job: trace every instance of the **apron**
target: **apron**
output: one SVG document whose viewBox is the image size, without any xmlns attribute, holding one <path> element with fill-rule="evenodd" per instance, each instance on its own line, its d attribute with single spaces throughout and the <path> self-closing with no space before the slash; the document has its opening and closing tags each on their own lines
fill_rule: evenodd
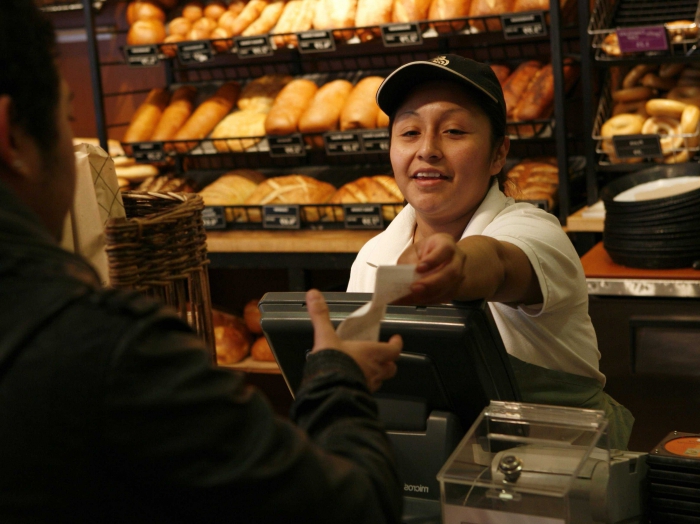
<svg viewBox="0 0 700 524">
<path fill-rule="evenodd" d="M 603 391 L 602 385 L 595 379 L 565 372 L 552 370 L 528 363 L 510 355 L 509 358 L 523 402 L 537 404 L 555 405 L 600 410 L 604 412 L 608 421 L 607 435 L 610 449 L 626 450 L 631 433 L 634 420 L 632 413 Z"/>
</svg>

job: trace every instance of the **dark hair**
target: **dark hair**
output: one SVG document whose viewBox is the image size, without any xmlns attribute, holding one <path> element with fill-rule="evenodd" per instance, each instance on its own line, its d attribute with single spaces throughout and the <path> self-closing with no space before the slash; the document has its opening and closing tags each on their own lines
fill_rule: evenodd
<svg viewBox="0 0 700 524">
<path fill-rule="evenodd" d="M 506 124 L 505 120 L 497 115 L 496 111 L 485 109 L 493 105 L 491 101 L 487 99 L 485 95 L 479 91 L 465 87 L 461 84 L 455 82 L 453 83 L 469 94 L 475 101 L 477 105 L 489 119 L 491 131 L 490 137 L 491 151 L 492 152 L 501 145 L 506 133 Z M 507 172 L 502 170 L 497 176 L 500 189 L 503 191 L 508 181 Z M 391 137 L 392 130 L 395 119 L 396 111 L 389 115 L 389 132 Z M 400 104 L 395 107 L 400 107 Z"/>
<path fill-rule="evenodd" d="M 14 123 L 20 126 L 35 139 L 39 146 L 48 151 L 52 150 L 58 134 L 55 115 L 59 103 L 60 91 L 60 77 L 55 61 L 55 51 L 56 47 L 53 27 L 50 22 L 35 4 L 33 0 L 0 0 L 0 95 L 9 95 L 12 100 L 10 117 Z"/>
</svg>

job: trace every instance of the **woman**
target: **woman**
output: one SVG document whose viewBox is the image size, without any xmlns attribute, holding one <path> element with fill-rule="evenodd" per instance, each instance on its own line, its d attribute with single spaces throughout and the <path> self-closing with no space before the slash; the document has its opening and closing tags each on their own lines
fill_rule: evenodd
<svg viewBox="0 0 700 524">
<path fill-rule="evenodd" d="M 501 86 L 489 66 L 455 55 L 444 55 L 430 62 L 414 62 L 400 67 L 385 79 L 377 94 L 377 103 L 390 117 L 391 142 L 390 156 L 395 178 L 408 204 L 386 230 L 363 246 L 352 268 L 348 292 L 373 292 L 377 266 L 401 263 L 415 263 L 420 277 L 411 287 L 412 294 L 404 299 L 403 303 L 424 304 L 456 300 L 487 299 L 507 350 L 525 401 L 606 410 L 610 423 L 611 447 L 625 449 L 633 420 L 631 414 L 602 391 L 606 379 L 597 366 L 600 355 L 588 310 L 588 297 L 583 270 L 577 253 L 555 217 L 529 204 L 516 202 L 502 194 L 503 168 L 510 145 L 506 130 L 506 113 Z"/>
</svg>

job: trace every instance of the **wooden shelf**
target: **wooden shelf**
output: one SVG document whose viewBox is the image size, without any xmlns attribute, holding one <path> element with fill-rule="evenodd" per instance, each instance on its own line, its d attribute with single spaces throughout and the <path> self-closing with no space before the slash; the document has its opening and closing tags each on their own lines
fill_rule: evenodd
<svg viewBox="0 0 700 524">
<path fill-rule="evenodd" d="M 585 217 L 583 214 L 590 208 L 586 206 L 568 217 L 565 228 L 566 232 L 603 232 L 604 226 L 604 218 L 599 218 Z"/>
<path fill-rule="evenodd" d="M 274 374 L 282 374 L 277 362 L 257 361 L 250 356 L 235 364 L 226 365 L 220 367 L 225 367 L 247 373 Z"/>
<path fill-rule="evenodd" d="M 207 236 L 208 252 L 213 253 L 357 253 L 366 242 L 381 232 L 380 230 L 331 230 L 255 231 L 231 230 L 229 231 L 208 231 Z"/>
</svg>

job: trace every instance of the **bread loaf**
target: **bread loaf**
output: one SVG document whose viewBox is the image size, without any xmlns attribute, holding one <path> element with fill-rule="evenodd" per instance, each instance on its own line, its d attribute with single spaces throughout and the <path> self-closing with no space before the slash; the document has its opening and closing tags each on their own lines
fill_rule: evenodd
<svg viewBox="0 0 700 524">
<path fill-rule="evenodd" d="M 404 198 L 399 198 L 383 184 L 374 177 L 365 176 L 344 185 L 333 194 L 328 203 L 340 204 L 361 203 L 384 203 L 401 202 Z"/>
<path fill-rule="evenodd" d="M 270 2 L 267 0 L 250 0 L 248 2 L 240 13 L 228 28 L 233 36 L 239 36 L 257 19 Z"/>
<path fill-rule="evenodd" d="M 314 96 L 308 108 L 302 115 L 299 121 L 299 131 L 303 133 L 321 133 L 338 129 L 338 122 L 341 111 L 349 95 L 353 88 L 352 84 L 346 80 L 339 79 L 327 83 L 320 87 Z"/>
<path fill-rule="evenodd" d="M 166 18 L 163 10 L 157 5 L 149 1 L 133 1 L 128 4 L 126 14 L 127 21 L 129 25 L 133 25 L 138 20 L 157 20 L 164 23 Z"/>
<path fill-rule="evenodd" d="M 203 12 L 204 17 L 208 18 L 212 20 L 217 21 L 228 9 L 226 5 L 223 1 L 219 0 L 213 0 L 208 3 Z"/>
<path fill-rule="evenodd" d="M 131 122 L 122 139 L 123 142 L 140 142 L 150 140 L 157 125 L 168 103 L 170 96 L 169 92 L 164 89 L 157 88 L 150 91 L 145 101 L 141 104 L 132 118 Z"/>
<path fill-rule="evenodd" d="M 515 0 L 512 9 L 513 12 L 536 11 L 548 11 L 550 7 L 550 4 L 549 0 Z"/>
<path fill-rule="evenodd" d="M 246 0 L 230 0 L 229 6 L 228 7 L 228 11 L 232 12 L 235 16 L 236 16 L 242 12 L 245 7 L 246 3 Z"/>
<path fill-rule="evenodd" d="M 238 317 L 217 311 L 212 311 L 212 318 L 214 326 L 214 331 L 217 359 L 217 363 L 221 365 L 228 365 L 236 363 L 244 359 L 249 355 L 251 346 L 251 336 L 243 320 Z"/>
<path fill-rule="evenodd" d="M 193 113 L 180 130 L 176 134 L 174 140 L 200 140 L 206 137 L 234 106 L 240 91 L 240 85 L 236 82 L 230 82 L 221 86 L 214 95 L 201 104 Z M 178 150 L 185 152 L 198 144 L 194 143 L 186 146 L 182 144 L 178 146 Z"/>
<path fill-rule="evenodd" d="M 379 110 L 377 114 L 377 118 L 376 127 L 379 128 L 388 128 L 390 124 L 390 121 L 389 116 L 380 109 Z"/>
<path fill-rule="evenodd" d="M 431 0 L 394 0 L 392 15 L 392 22 L 401 23 L 423 20 L 427 19 L 430 7 Z"/>
<path fill-rule="evenodd" d="M 313 21 L 313 27 L 317 29 L 336 29 L 340 28 L 353 27 L 355 21 L 357 6 L 357 0 L 318 0 Z M 335 38 L 339 40 L 348 40 L 354 36 L 354 31 L 334 31 Z"/>
<path fill-rule="evenodd" d="M 171 20 L 168 24 L 168 31 L 170 36 L 177 35 L 186 36 L 192 28 L 192 22 L 188 19 L 184 17 L 178 17 Z"/>
<path fill-rule="evenodd" d="M 205 205 L 212 206 L 226 206 L 241 205 L 252 193 L 257 186 L 257 183 L 244 176 L 242 176 L 233 171 L 220 176 L 217 180 L 207 186 L 199 192 L 204 200 Z"/>
<path fill-rule="evenodd" d="M 506 185 L 506 195 L 519 200 L 546 200 L 549 209 L 553 208 L 556 202 L 558 183 L 558 171 L 556 158 L 542 158 L 540 159 L 524 160 L 509 171 L 507 177 L 510 183 Z"/>
<path fill-rule="evenodd" d="M 121 167 L 115 167 L 115 170 L 117 177 L 131 181 L 141 181 L 153 176 L 157 176 L 159 173 L 158 169 L 154 166 L 149 164 L 138 164 L 134 165 Z"/>
<path fill-rule="evenodd" d="M 495 64 L 491 64 L 490 66 L 492 70 L 496 76 L 500 84 L 502 87 L 510 75 L 511 71 L 508 66 Z"/>
<path fill-rule="evenodd" d="M 287 84 L 279 93 L 275 99 L 265 121 L 265 133 L 272 135 L 284 135 L 298 132 L 298 124 L 301 116 L 308 107 L 318 89 L 317 85 L 313 81 L 305 79 L 296 79 Z"/>
<path fill-rule="evenodd" d="M 392 21 L 393 4 L 395 0 L 358 0 L 355 22 L 355 27 L 360 28 L 370 26 L 375 26 L 371 29 L 358 29 L 358 35 L 363 42 L 381 36 L 381 32 L 376 26 L 389 23 Z"/>
<path fill-rule="evenodd" d="M 541 62 L 532 60 L 522 63 L 516 68 L 503 85 L 503 93 L 506 105 L 508 118 L 510 118 L 520 98 L 532 79 L 542 66 Z"/>
<path fill-rule="evenodd" d="M 288 175 L 268 179 L 257 186 L 255 190 L 248 198 L 245 203 L 249 205 L 284 204 L 317 204 L 326 202 L 335 191 L 335 187 L 329 184 L 304 175 Z"/>
<path fill-rule="evenodd" d="M 501 31 L 502 27 L 499 16 L 502 14 L 512 12 L 514 0 L 472 0 L 470 6 L 469 17 L 477 17 L 486 16 L 491 17 L 484 20 L 474 20 L 470 21 L 470 26 L 477 31 L 481 32 L 490 31 Z"/>
<path fill-rule="evenodd" d="M 193 110 L 193 102 L 197 92 L 195 88 L 191 86 L 184 86 L 177 89 L 173 94 L 169 104 L 165 109 L 152 135 L 151 140 L 156 141 L 167 141 L 172 139 L 191 115 Z"/>
<path fill-rule="evenodd" d="M 285 34 L 293 32 L 292 27 L 298 18 L 301 12 L 303 4 L 303 0 L 288 0 L 285 5 L 282 13 L 271 33 L 274 34 Z M 273 41 L 278 48 L 292 43 L 292 38 L 285 36 L 273 37 Z"/>
<path fill-rule="evenodd" d="M 203 12 L 204 8 L 202 2 L 198 1 L 190 1 L 183 5 L 182 16 L 186 18 L 192 22 L 198 20 L 204 16 Z"/>
<path fill-rule="evenodd" d="M 379 183 L 392 194 L 395 198 L 397 202 L 403 202 L 404 197 L 398 186 L 394 177 L 386 175 L 376 175 L 372 179 Z M 391 203 L 395 200 L 390 200 Z"/>
<path fill-rule="evenodd" d="M 259 335 L 263 332 L 260 322 L 261 318 L 261 314 L 258 307 L 259 299 L 253 299 L 245 304 L 244 308 L 243 317 L 247 327 L 251 333 Z"/>
<path fill-rule="evenodd" d="M 267 113 L 270 111 L 276 97 L 283 87 L 291 81 L 293 77 L 285 75 L 264 75 L 246 84 L 241 93 L 237 103 L 238 107 L 243 110 L 249 110 Z"/>
<path fill-rule="evenodd" d="M 243 151 L 251 147 L 260 142 L 265 133 L 265 126 L 266 114 L 250 109 L 236 111 L 229 114 L 220 121 L 210 135 L 211 139 L 217 139 L 228 138 L 228 140 L 213 140 L 213 144 L 218 151 L 223 153 Z M 236 137 L 248 137 L 246 138 L 234 138 Z"/>
<path fill-rule="evenodd" d="M 373 76 L 363 78 L 358 82 L 348 96 L 340 114 L 340 129 L 344 130 L 360 128 L 364 129 L 375 128 L 379 109 L 375 99 L 377 90 L 383 80 L 383 77 Z"/>
<path fill-rule="evenodd" d="M 251 356 L 253 360 L 267 362 L 275 362 L 275 359 L 268 342 L 266 338 L 263 336 L 257 339 L 254 343 L 251 350 Z"/>
<path fill-rule="evenodd" d="M 513 111 L 512 116 L 515 121 L 535 120 L 543 117 L 552 106 L 554 99 L 554 82 L 552 64 L 547 64 L 538 71 L 534 76 L 523 93 Z M 565 88 L 566 91 L 575 79 L 577 72 L 576 68 L 570 63 L 565 63 L 563 67 Z"/>
<path fill-rule="evenodd" d="M 263 10 L 257 19 L 248 26 L 242 33 L 243 36 L 251 36 L 265 34 L 269 32 L 275 25 L 279 19 L 284 9 L 285 4 L 285 0 L 272 0 Z"/>
<path fill-rule="evenodd" d="M 428 14 L 429 20 L 447 20 L 468 17 L 471 3 L 471 0 L 432 0 Z M 462 30 L 466 26 L 466 22 L 462 21 L 456 22 L 435 23 L 431 25 L 440 33 L 444 33 L 458 31 Z"/>
<path fill-rule="evenodd" d="M 127 44 L 132 46 L 141 45 L 145 45 L 162 43 L 166 37 L 165 25 L 160 20 L 152 19 L 146 20 L 137 20 L 131 26 L 127 34 Z"/>
</svg>

